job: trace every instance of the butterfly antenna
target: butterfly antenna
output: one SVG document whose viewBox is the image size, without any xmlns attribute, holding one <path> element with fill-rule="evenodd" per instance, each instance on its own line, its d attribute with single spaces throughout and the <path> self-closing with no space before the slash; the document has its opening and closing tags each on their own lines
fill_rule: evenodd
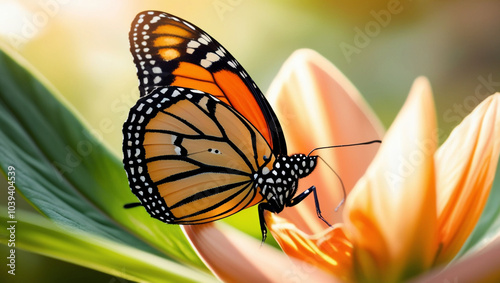
<svg viewBox="0 0 500 283">
<path fill-rule="evenodd" d="M 333 148 L 346 147 L 362 145 L 366 145 L 374 143 L 381 143 L 381 140 L 373 140 L 371 141 L 359 143 L 350 144 L 336 145 L 330 146 L 318 147 L 312 150 L 307 156 L 310 156 L 314 151 L 322 149 L 328 149 Z"/>
<path fill-rule="evenodd" d="M 335 212 L 337 212 L 340 207 L 344 204 L 346 197 L 347 196 L 345 187 L 343 182 L 341 178 L 335 170 L 320 156 L 317 157 L 322 160 L 326 165 L 336 176 L 339 180 L 342 188 L 343 196 L 342 200 L 340 202 L 335 209 Z"/>
<path fill-rule="evenodd" d="M 318 147 L 312 150 L 311 151 L 308 155 L 309 157 L 315 150 L 325 149 L 355 146 L 362 145 L 366 145 L 374 143 L 381 143 L 381 140 L 372 140 L 372 141 L 350 144 L 338 145 L 330 146 Z M 332 172 L 336 175 L 339 180 L 342 187 L 343 195 L 343 197 L 341 201 L 334 210 L 337 212 L 339 208 L 343 205 L 346 199 L 347 193 L 346 195 L 346 190 L 343 182 L 341 178 L 335 170 L 320 156 L 317 157 L 322 160 Z"/>
</svg>

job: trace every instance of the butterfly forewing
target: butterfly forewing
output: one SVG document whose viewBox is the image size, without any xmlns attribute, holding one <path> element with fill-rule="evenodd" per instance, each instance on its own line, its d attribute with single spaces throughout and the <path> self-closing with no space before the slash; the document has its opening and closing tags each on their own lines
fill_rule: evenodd
<svg viewBox="0 0 500 283">
<path fill-rule="evenodd" d="M 142 97 L 147 95 L 155 88 L 161 86 L 174 86 L 195 89 L 211 94 L 232 107 L 250 122 L 258 130 L 271 146 L 274 152 L 278 154 L 286 154 L 286 145 L 280 125 L 273 111 L 262 93 L 239 63 L 214 39 L 193 24 L 166 13 L 155 11 L 147 11 L 139 14 L 133 22 L 129 37 L 132 52 L 137 69 Z"/>
<path fill-rule="evenodd" d="M 210 222 L 230 215 L 262 201 L 262 197 L 256 188 L 253 179 L 254 174 L 263 166 L 271 168 L 275 158 L 269 145 L 262 135 L 241 115 L 211 95 L 200 91 L 171 86 L 153 89 L 147 96 L 140 99 L 131 110 L 123 129 L 124 135 L 124 162 L 131 188 L 152 216 L 168 223 L 191 224 Z"/>
</svg>

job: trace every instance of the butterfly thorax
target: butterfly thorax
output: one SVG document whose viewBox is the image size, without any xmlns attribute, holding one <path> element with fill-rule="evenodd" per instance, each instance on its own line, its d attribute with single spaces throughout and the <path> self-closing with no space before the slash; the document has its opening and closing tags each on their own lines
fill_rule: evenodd
<svg viewBox="0 0 500 283">
<path fill-rule="evenodd" d="M 307 156 L 303 154 L 295 154 L 291 156 L 282 155 L 277 157 L 273 165 L 272 169 L 265 167 L 260 168 L 258 172 L 254 176 L 256 186 L 261 188 L 260 193 L 267 202 L 273 206 L 274 212 L 278 213 L 282 211 L 284 207 L 288 205 L 290 200 L 293 198 L 297 190 L 298 179 L 305 177 L 311 173 L 317 164 L 317 156 Z"/>
</svg>

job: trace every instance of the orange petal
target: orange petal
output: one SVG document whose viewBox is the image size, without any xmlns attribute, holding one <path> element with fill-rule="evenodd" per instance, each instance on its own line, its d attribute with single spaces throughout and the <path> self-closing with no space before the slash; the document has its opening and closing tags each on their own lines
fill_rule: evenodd
<svg viewBox="0 0 500 283">
<path fill-rule="evenodd" d="M 266 245 L 261 245 L 261 242 L 247 235 L 220 223 L 210 223 L 207 224 L 183 226 L 181 227 L 200 257 L 215 275 L 223 282 L 299 282 L 306 280 L 312 282 L 334 282 L 335 278 L 319 269 L 307 263 L 298 260 L 292 261 L 281 252 Z"/>
<path fill-rule="evenodd" d="M 273 213 L 266 212 L 265 216 L 268 227 L 276 240 L 287 255 L 296 258 L 334 274 L 335 276 L 343 281 L 351 281 L 350 277 L 352 269 L 352 246 L 346 238 L 341 224 L 329 228 L 318 234 L 312 236 L 308 235 L 301 231 L 293 224 Z"/>
<path fill-rule="evenodd" d="M 436 153 L 435 159 L 436 169 L 438 228 L 441 248 L 436 263 L 448 262 L 456 255 L 474 228 L 485 206 L 494 179 L 500 151 L 500 94 L 498 93 L 487 98 L 468 116 L 456 127 L 447 140 Z"/>
<path fill-rule="evenodd" d="M 447 282 L 451 283 L 460 282 L 475 282 L 479 283 L 500 282 L 500 239 L 498 239 L 479 251 L 461 258 L 445 268 L 438 268 L 432 272 L 418 277 L 410 282 L 412 283 L 427 282 Z"/>
<path fill-rule="evenodd" d="M 381 124 L 355 88 L 345 77 L 342 73 L 323 57 L 314 51 L 306 49 L 302 49 L 293 53 L 283 66 L 270 87 L 267 96 L 281 123 L 287 142 L 289 154 L 298 153 L 308 153 L 313 149 L 317 147 L 363 142 L 380 138 L 383 132 Z M 316 151 L 339 174 L 348 191 L 362 175 L 375 154 L 379 146 L 373 145 Z M 315 171 L 308 177 L 300 181 L 298 191 L 301 192 L 313 185 L 317 187 L 321 205 L 325 217 L 332 223 L 340 222 L 342 218 L 341 213 L 334 213 L 333 210 L 342 200 L 343 195 L 339 181 L 333 172 L 321 162 Z M 313 199 L 311 196 L 295 208 L 287 208 L 280 216 L 284 217 L 296 224 L 299 229 L 309 234 L 316 234 L 327 227 L 317 216 Z"/>
<path fill-rule="evenodd" d="M 435 234 L 436 218 L 436 200 L 433 156 L 437 147 L 436 124 L 432 95 L 429 83 L 425 78 L 417 78 L 405 104 L 388 131 L 374 160 L 348 197 L 344 211 L 347 235 L 353 245 L 353 256 L 357 279 L 361 281 L 370 281 L 393 282 L 408 278 L 431 267 L 436 250 L 436 238 Z"/>
</svg>

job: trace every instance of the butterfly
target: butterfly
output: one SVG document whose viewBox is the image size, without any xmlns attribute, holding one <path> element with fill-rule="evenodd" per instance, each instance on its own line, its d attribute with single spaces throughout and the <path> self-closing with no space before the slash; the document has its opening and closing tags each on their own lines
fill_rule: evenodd
<svg viewBox="0 0 500 283">
<path fill-rule="evenodd" d="M 278 213 L 285 208 L 296 205 L 312 193 L 314 195 L 318 217 L 328 225 L 330 224 L 322 217 L 315 186 L 298 193 L 298 180 L 307 176 L 314 170 L 318 162 L 318 156 L 299 154 L 288 155 L 285 138 L 277 117 L 267 100 L 245 70 L 221 44 L 195 25 L 175 16 L 160 11 L 145 11 L 136 16 L 129 34 L 130 46 L 139 79 L 140 98 L 131 109 L 123 127 L 123 162 L 131 190 L 138 198 L 140 203 L 131 204 L 126 207 L 142 205 L 151 216 L 166 223 L 190 225 L 211 222 L 229 216 L 253 205 L 257 205 L 263 242 L 268 234 L 263 211 Z"/>
</svg>

